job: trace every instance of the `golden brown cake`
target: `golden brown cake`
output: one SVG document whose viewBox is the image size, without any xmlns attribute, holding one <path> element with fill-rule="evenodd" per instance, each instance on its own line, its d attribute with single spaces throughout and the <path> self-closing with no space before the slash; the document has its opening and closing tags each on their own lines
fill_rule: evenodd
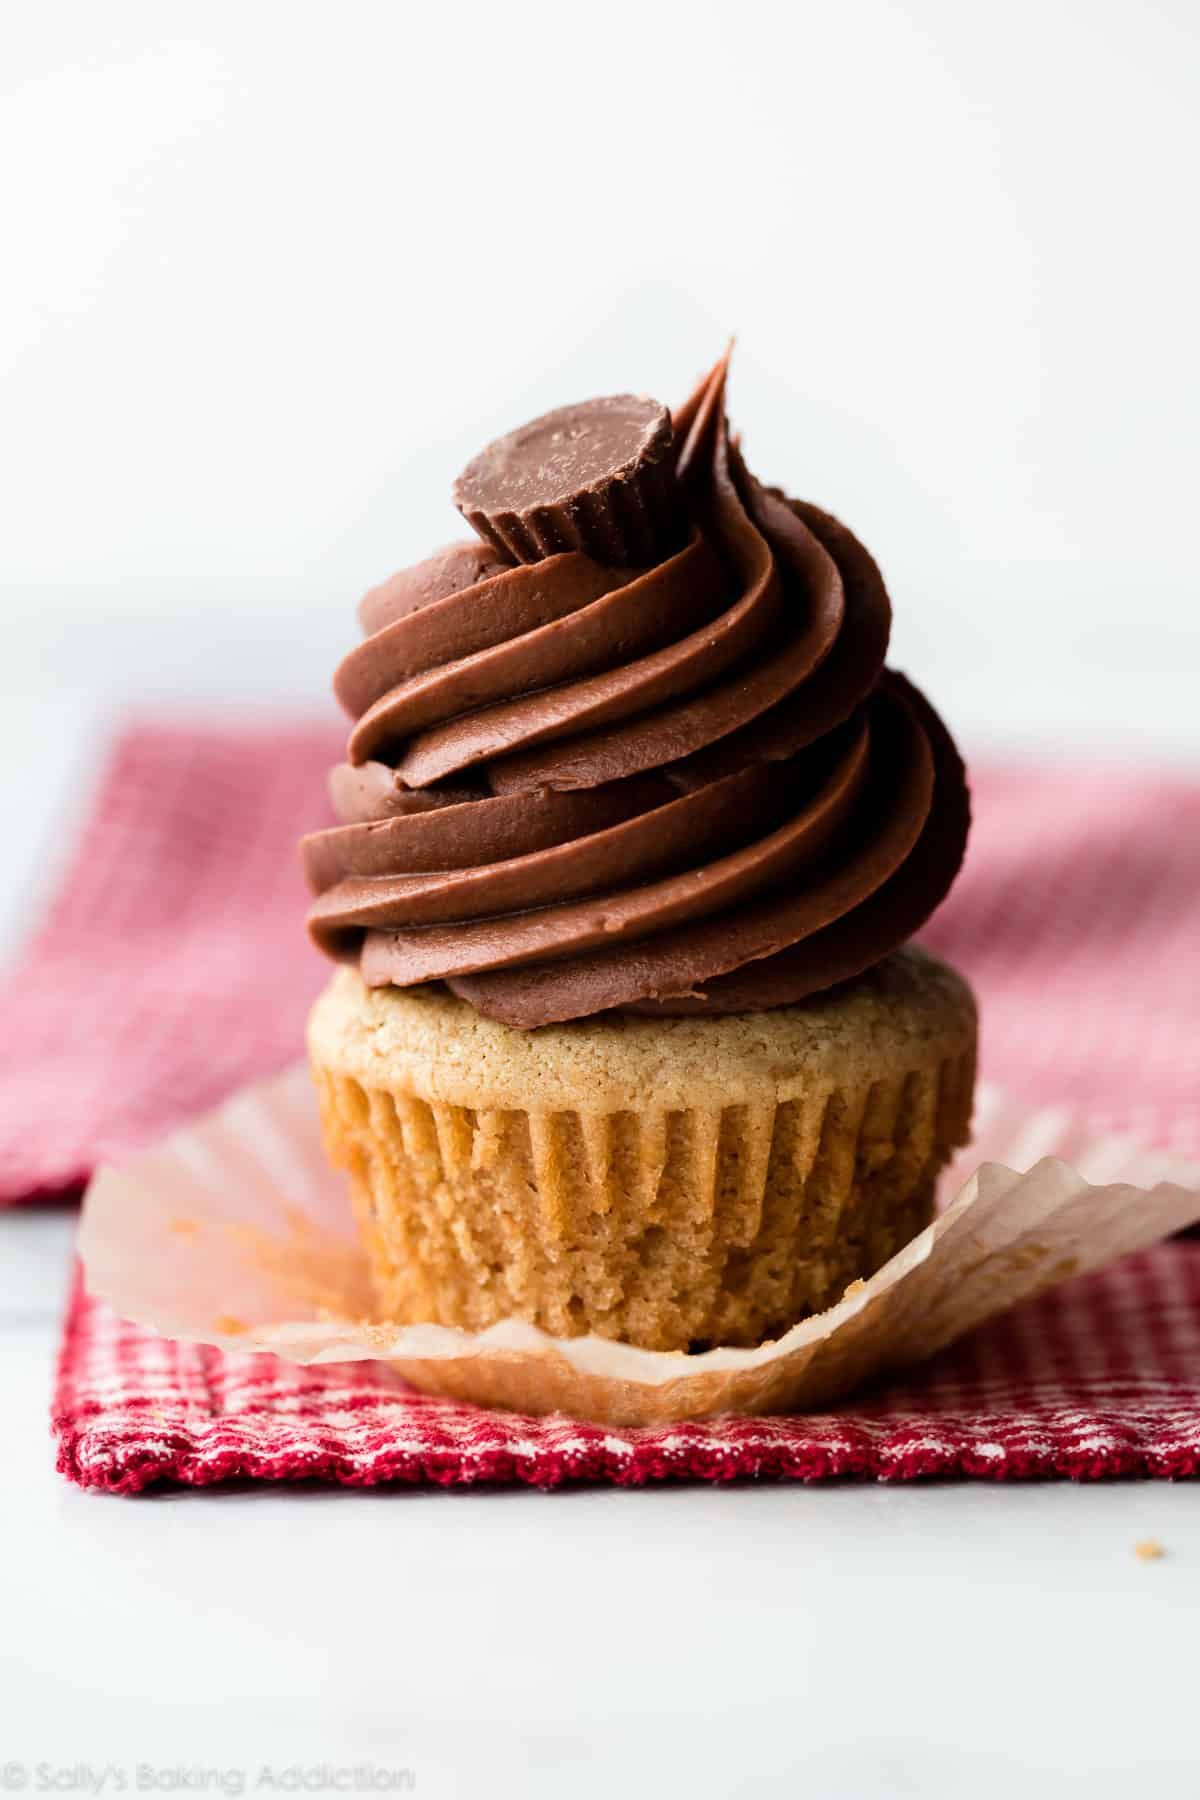
<svg viewBox="0 0 1200 1800">
<path fill-rule="evenodd" d="M 489 1019 L 444 991 L 367 990 L 356 971 L 339 973 L 313 1012 L 309 1041 L 329 1153 L 350 1174 L 355 1206 L 371 1257 L 381 1315 L 402 1322 L 432 1321 L 474 1330 L 515 1315 L 563 1337 L 590 1332 L 659 1350 L 759 1343 L 839 1299 L 851 1280 L 869 1275 L 929 1221 L 937 1173 L 968 1133 L 974 1077 L 975 1011 L 970 992 L 954 971 L 917 950 L 898 951 L 855 982 L 790 1008 L 712 1018 L 602 1018 L 526 1032 Z"/>
<path fill-rule="evenodd" d="M 475 533 L 372 589 L 359 607 L 364 639 L 341 663 L 333 684 L 354 725 L 330 786 L 339 824 L 305 840 L 313 940 L 343 967 L 313 1013 L 310 1046 L 330 1155 L 349 1172 L 383 1318 L 477 1329 L 507 1319 L 664 1350 L 759 1344 L 839 1299 L 848 1284 L 873 1272 L 929 1220 L 936 1174 L 969 1130 L 975 1050 L 975 1007 L 961 977 L 906 944 L 946 895 L 963 858 L 970 812 L 962 761 L 935 710 L 908 680 L 885 666 L 892 608 L 877 566 L 853 534 L 821 508 L 760 484 L 747 467 L 725 417 L 726 358 L 676 411 L 632 394 L 557 409 L 486 447 L 459 476 L 454 499 Z"/>
</svg>

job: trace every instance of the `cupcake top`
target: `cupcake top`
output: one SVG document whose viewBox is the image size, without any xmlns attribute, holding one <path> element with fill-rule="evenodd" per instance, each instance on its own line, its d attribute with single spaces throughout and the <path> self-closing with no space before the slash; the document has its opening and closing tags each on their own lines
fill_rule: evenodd
<svg viewBox="0 0 1200 1800">
<path fill-rule="evenodd" d="M 838 520 L 755 480 L 728 431 L 725 357 L 672 416 L 653 400 L 626 395 L 558 409 L 490 445 L 459 476 L 454 498 L 478 539 L 454 544 L 368 593 L 359 610 L 365 639 L 336 670 L 334 688 L 355 723 L 330 786 L 340 825 L 304 840 L 314 941 L 335 958 L 356 961 L 370 986 L 443 982 L 487 1016 L 527 1028 L 618 1010 L 655 1013 L 742 1012 L 785 1006 L 861 973 L 905 941 L 943 899 L 963 859 L 970 812 L 962 763 L 946 730 L 921 693 L 885 664 L 891 605 L 874 560 Z"/>
</svg>

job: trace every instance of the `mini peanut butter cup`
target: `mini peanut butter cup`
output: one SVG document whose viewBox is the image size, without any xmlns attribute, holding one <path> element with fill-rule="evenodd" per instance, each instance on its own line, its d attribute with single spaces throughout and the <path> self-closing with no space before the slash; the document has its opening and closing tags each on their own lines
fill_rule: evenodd
<svg viewBox="0 0 1200 1800">
<path fill-rule="evenodd" d="M 456 505 L 479 536 L 505 554 L 527 564 L 566 551 L 581 551 L 604 563 L 631 566 L 650 564 L 675 543 L 677 514 L 670 416 L 666 408 L 648 397 L 618 395 L 553 410 L 490 444 L 468 464 L 453 487 Z"/>
</svg>

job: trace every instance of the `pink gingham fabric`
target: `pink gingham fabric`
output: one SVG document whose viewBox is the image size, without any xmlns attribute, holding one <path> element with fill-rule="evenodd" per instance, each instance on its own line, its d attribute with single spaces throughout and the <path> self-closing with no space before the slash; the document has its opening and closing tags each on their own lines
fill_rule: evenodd
<svg viewBox="0 0 1200 1800">
<path fill-rule="evenodd" d="M 515 1419 L 414 1395 L 375 1369 L 303 1371 L 270 1360 L 165 1344 L 76 1293 L 68 1319 L 55 1419 L 63 1469 L 86 1484 L 132 1491 L 154 1480 L 317 1475 L 354 1483 L 694 1479 L 750 1475 L 1177 1475 L 1197 1472 L 1200 1441 L 1200 1245 L 1169 1244 L 1021 1310 L 874 1400 L 825 1418 L 730 1421 L 635 1433 Z M 77 1190 L 98 1160 L 118 1160 L 298 1053 L 306 1011 L 326 972 L 304 940 L 295 838 L 324 819 L 323 775 L 339 749 L 335 726 L 207 730 L 140 724 L 118 739 L 76 854 L 24 957 L 0 989 L 0 1204 Z M 1135 773 L 1032 766 L 975 770 L 975 829 L 964 875 L 925 938 L 967 970 L 982 999 L 984 1073 L 1032 1103 L 1064 1102 L 1102 1130 L 1126 1131 L 1200 1161 L 1200 783 Z"/>
<path fill-rule="evenodd" d="M 89 821 L 42 920 L 0 995 L 0 1204 L 79 1191 L 99 1161 L 117 1161 L 217 1103 L 241 1084 L 281 1067 L 301 1052 L 306 1013 L 329 969 L 305 938 L 302 921 L 307 899 L 296 844 L 303 831 L 331 822 L 324 797 L 327 772 L 342 750 L 337 727 L 281 726 L 238 731 L 143 724 L 121 734 L 101 775 Z"/>
<path fill-rule="evenodd" d="M 555 1417 L 535 1420 L 414 1393 L 377 1364 L 304 1369 L 265 1355 L 226 1355 L 212 1348 L 174 1344 L 116 1319 L 106 1307 L 77 1294 L 67 1326 L 55 1412 L 59 1469 L 80 1485 L 131 1494 L 163 1481 L 200 1486 L 234 1478 L 266 1480 L 323 1479 L 357 1487 L 393 1483 L 441 1485 L 612 1483 L 629 1486 L 679 1480 L 972 1477 L 981 1479 L 1179 1477 L 1200 1473 L 1200 1244 L 1183 1242 L 1157 1248 L 1074 1284 L 984 1328 L 913 1375 L 833 1413 L 736 1419 L 621 1430 Z"/>
<path fill-rule="evenodd" d="M 1036 1105 L 1062 1102 L 1100 1131 L 1121 1131 L 1195 1161 L 1200 1159 L 1200 782 L 1113 770 L 982 767 L 973 777 L 975 820 L 966 866 L 944 907 L 921 936 L 965 969 L 980 996 L 984 1074 Z"/>
</svg>

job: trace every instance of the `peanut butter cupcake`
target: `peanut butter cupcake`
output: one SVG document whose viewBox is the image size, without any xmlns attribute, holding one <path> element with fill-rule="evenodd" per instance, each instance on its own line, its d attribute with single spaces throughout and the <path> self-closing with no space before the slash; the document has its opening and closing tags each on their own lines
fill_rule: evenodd
<svg viewBox="0 0 1200 1800">
<path fill-rule="evenodd" d="M 475 1328 L 515 1316 L 563 1336 L 590 1332 L 658 1350 L 760 1343 L 835 1301 L 929 1222 L 937 1173 L 968 1133 L 974 1076 L 976 1009 L 962 977 L 906 943 L 945 895 L 962 861 L 970 815 L 962 762 L 929 702 L 885 664 L 891 607 L 874 560 L 831 515 L 757 482 L 728 433 L 723 359 L 674 417 L 652 400 L 625 395 L 557 410 L 489 446 L 459 477 L 454 499 L 476 533 L 371 591 L 359 610 L 365 638 L 336 671 L 335 689 L 355 722 L 330 788 L 341 824 L 305 840 L 315 942 L 343 965 L 312 1013 L 310 1047 L 329 1155 L 348 1172 L 384 1318 Z"/>
</svg>

